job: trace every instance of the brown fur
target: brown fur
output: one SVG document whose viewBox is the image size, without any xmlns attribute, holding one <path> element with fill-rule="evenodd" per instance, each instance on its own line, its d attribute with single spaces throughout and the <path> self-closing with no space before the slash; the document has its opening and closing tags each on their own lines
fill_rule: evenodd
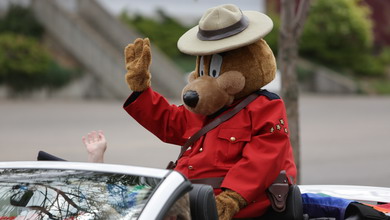
<svg viewBox="0 0 390 220">
<path fill-rule="evenodd" d="M 200 77 L 198 73 L 201 58 L 197 57 L 196 68 L 189 77 L 189 82 L 183 90 L 183 94 L 189 90 L 196 91 L 199 95 L 199 101 L 196 107 L 192 108 L 186 105 L 186 108 L 195 113 L 203 115 L 209 115 L 214 113 L 226 105 L 230 105 L 233 101 L 244 97 L 263 87 L 274 79 L 276 71 L 276 62 L 272 51 L 264 40 L 261 39 L 253 44 L 229 51 L 223 53 L 223 60 L 219 77 L 215 78 L 208 76 L 211 59 L 211 55 L 204 56 L 204 68 L 205 76 Z"/>
<path fill-rule="evenodd" d="M 143 39 L 137 38 L 133 44 L 129 44 L 125 49 L 124 54 L 125 52 L 125 60 L 127 72 L 125 76 L 126 81 L 129 87 L 132 91 L 136 91 L 138 92 L 143 91 L 148 88 L 151 84 L 151 74 L 149 71 L 149 67 L 151 63 L 151 57 L 150 42 L 148 38 Z"/>
<path fill-rule="evenodd" d="M 226 190 L 220 194 L 216 197 L 216 203 L 218 214 L 220 220 L 230 220 L 241 209 L 247 205 L 247 203 L 243 198 L 242 196 L 235 192 L 230 190 Z"/>
</svg>

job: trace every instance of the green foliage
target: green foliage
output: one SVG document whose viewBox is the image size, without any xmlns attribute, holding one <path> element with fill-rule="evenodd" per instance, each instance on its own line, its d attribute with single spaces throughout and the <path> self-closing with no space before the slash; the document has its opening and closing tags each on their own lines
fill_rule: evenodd
<svg viewBox="0 0 390 220">
<path fill-rule="evenodd" d="M 165 14 L 163 11 L 159 10 L 158 14 L 160 18 L 158 21 L 150 18 L 142 17 L 141 15 L 137 15 L 133 18 L 131 18 L 122 12 L 121 17 L 123 21 L 139 30 L 142 34 L 148 37 L 165 53 L 171 58 L 176 57 L 180 55 L 176 45 L 178 40 L 180 36 L 188 30 L 188 28 L 183 26 L 174 19 Z"/>
<path fill-rule="evenodd" d="M 42 86 L 42 81 L 38 80 L 47 72 L 50 61 L 49 56 L 43 52 L 41 47 L 34 39 L 21 36 L 22 35 L 8 34 L 2 34 L 0 37 L 0 77 L 1 81 L 6 83 L 15 90 L 20 90 L 29 89 Z"/>
<path fill-rule="evenodd" d="M 52 89 L 55 89 L 60 88 L 66 85 L 73 79 L 80 76 L 82 71 L 78 69 L 74 69 L 66 68 L 60 65 L 55 61 L 51 60 L 48 67 L 48 71 L 43 79 L 46 83 L 45 82 L 45 87 Z"/>
<path fill-rule="evenodd" d="M 15 5 L 11 5 L 4 17 L 0 19 L 0 84 L 5 84 L 12 90 L 17 93 L 27 92 L 44 87 L 53 89 L 61 87 L 68 83 L 71 79 L 80 73 L 75 70 L 70 70 L 62 67 L 51 58 L 47 51 L 43 48 L 39 42 L 44 32 L 43 27 L 38 23 L 30 9 Z"/>
<path fill-rule="evenodd" d="M 5 84 L 15 92 L 27 92 L 35 89 L 44 87 L 57 88 L 67 83 L 75 74 L 75 72 L 63 69 L 51 59 L 49 55 L 40 45 L 37 40 L 31 37 L 27 37 L 11 33 L 0 34 L 0 83 Z"/>
<path fill-rule="evenodd" d="M 142 34 L 150 39 L 152 43 L 156 45 L 160 50 L 176 62 L 181 67 L 186 71 L 193 70 L 193 65 L 189 65 L 187 63 L 194 62 L 194 57 L 183 54 L 178 50 L 177 46 L 177 42 L 181 35 L 185 33 L 189 28 L 184 26 L 178 22 L 173 18 L 164 13 L 164 12 L 160 10 L 156 12 L 160 15 L 158 20 L 142 16 L 138 14 L 133 17 L 128 16 L 125 12 L 121 14 L 120 18 L 123 22 L 136 29 Z"/>
<path fill-rule="evenodd" d="M 379 75 L 383 74 L 386 61 L 382 61 L 372 55 L 373 45 L 373 41 L 372 24 L 369 18 L 369 10 L 367 6 L 361 4 L 359 0 L 317 0 L 312 2 L 312 6 L 300 41 L 300 53 L 309 59 L 313 59 L 318 62 L 332 67 L 338 69 L 350 69 L 354 72 L 361 75 Z"/>
<path fill-rule="evenodd" d="M 377 80 L 372 83 L 371 82 L 371 87 L 374 88 L 374 89 L 377 94 L 386 95 L 390 95 L 390 81 L 388 80 Z"/>
<path fill-rule="evenodd" d="M 268 14 L 272 20 L 274 24 L 272 31 L 265 36 L 264 39 L 268 44 L 272 50 L 276 57 L 278 49 L 278 41 L 280 24 L 280 20 L 279 16 L 275 13 L 271 13 L 269 14 Z"/>
<path fill-rule="evenodd" d="M 43 27 L 38 23 L 34 16 L 32 11 L 29 9 L 21 6 L 15 5 L 11 5 L 8 10 L 6 15 L 0 20 L 0 33 L 5 32 L 11 32 L 29 36 L 37 38 L 41 37 L 44 31 Z"/>
</svg>

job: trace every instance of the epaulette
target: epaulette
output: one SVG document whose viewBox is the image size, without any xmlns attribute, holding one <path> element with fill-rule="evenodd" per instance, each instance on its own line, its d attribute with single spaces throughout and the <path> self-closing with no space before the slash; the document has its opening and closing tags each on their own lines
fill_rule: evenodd
<svg viewBox="0 0 390 220">
<path fill-rule="evenodd" d="M 256 92 L 259 95 L 266 96 L 269 100 L 273 100 L 280 99 L 280 97 L 276 94 L 272 92 L 267 91 L 269 90 L 262 89 Z"/>
</svg>

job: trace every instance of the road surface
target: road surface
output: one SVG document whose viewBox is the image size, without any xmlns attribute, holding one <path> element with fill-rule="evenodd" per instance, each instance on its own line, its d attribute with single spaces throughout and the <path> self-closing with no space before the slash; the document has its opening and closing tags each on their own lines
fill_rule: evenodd
<svg viewBox="0 0 390 220">
<path fill-rule="evenodd" d="M 169 160 L 174 160 L 178 155 L 179 147 L 163 143 L 139 125 L 122 110 L 122 103 L 117 101 L 68 101 L 60 100 L 38 101 L 16 101 L 0 100 L 0 161 L 27 160 L 35 160 L 38 151 L 43 150 L 69 160 L 76 161 L 86 161 L 86 152 L 80 138 L 91 130 L 100 129 L 104 130 L 109 143 L 105 162 L 110 163 L 164 168 Z M 346 96 L 332 96 L 304 95 L 300 98 L 301 156 L 301 184 L 346 184 L 384 186 L 390 187 L 390 97 Z"/>
</svg>

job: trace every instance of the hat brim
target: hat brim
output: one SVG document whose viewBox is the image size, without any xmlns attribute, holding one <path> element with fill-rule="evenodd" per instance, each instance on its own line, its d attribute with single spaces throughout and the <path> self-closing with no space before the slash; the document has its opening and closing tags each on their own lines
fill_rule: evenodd
<svg viewBox="0 0 390 220">
<path fill-rule="evenodd" d="M 237 34 L 223 39 L 210 41 L 205 41 L 198 39 L 197 35 L 198 31 L 198 25 L 192 28 L 182 35 L 178 41 L 177 46 L 180 51 L 186 54 L 199 56 L 206 55 L 214 54 L 242 47 L 253 43 L 262 38 L 271 31 L 273 27 L 273 23 L 271 19 L 266 15 L 262 13 L 255 11 L 243 11 L 243 14 L 248 17 L 249 21 L 248 27 L 243 31 Z"/>
</svg>

